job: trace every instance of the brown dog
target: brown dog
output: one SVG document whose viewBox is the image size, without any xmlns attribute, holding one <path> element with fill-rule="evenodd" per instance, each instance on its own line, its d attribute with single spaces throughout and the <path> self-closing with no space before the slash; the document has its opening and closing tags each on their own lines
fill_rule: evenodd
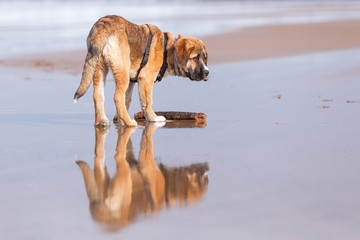
<svg viewBox="0 0 360 240">
<path fill-rule="evenodd" d="M 114 100 L 116 107 L 116 115 L 122 124 L 129 126 L 137 126 L 137 123 L 129 117 L 128 111 L 135 82 L 139 83 L 138 88 L 141 106 L 147 121 L 166 121 L 164 117 L 156 115 L 152 108 L 152 90 L 155 80 L 160 81 L 163 76 L 172 75 L 186 77 L 196 81 L 207 80 L 209 72 L 207 65 L 207 53 L 204 44 L 198 39 L 179 35 L 177 39 L 170 33 L 163 33 L 155 25 L 136 25 L 119 16 L 105 16 L 97 21 L 92 28 L 87 39 L 88 52 L 85 61 L 81 82 L 74 96 L 75 103 L 85 93 L 93 80 L 94 91 L 93 95 L 95 108 L 95 125 L 109 125 L 109 121 L 105 114 L 104 105 L 104 89 L 105 81 L 109 68 L 112 70 L 116 85 Z"/>
</svg>

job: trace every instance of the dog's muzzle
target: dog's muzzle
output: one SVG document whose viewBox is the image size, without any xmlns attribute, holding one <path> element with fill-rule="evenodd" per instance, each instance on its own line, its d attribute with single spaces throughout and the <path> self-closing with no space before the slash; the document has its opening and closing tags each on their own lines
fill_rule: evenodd
<svg viewBox="0 0 360 240">
<path fill-rule="evenodd" d="M 190 72 L 192 71 L 186 73 L 188 78 L 194 81 L 207 81 L 208 79 L 209 74 L 209 70 L 204 64 L 204 67 L 198 68 L 193 72 Z"/>
</svg>

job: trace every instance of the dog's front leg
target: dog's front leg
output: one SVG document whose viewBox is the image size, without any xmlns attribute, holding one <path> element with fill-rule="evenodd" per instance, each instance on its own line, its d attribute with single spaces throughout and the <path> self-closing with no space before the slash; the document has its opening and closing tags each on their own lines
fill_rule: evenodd
<svg viewBox="0 0 360 240">
<path fill-rule="evenodd" d="M 152 98 L 153 86 L 154 82 L 152 81 L 143 81 L 145 80 L 140 78 L 138 88 L 140 101 L 141 107 L 147 121 L 154 122 L 161 122 L 166 121 L 166 118 L 162 116 L 157 116 L 153 110 L 152 107 L 153 102 Z"/>
</svg>

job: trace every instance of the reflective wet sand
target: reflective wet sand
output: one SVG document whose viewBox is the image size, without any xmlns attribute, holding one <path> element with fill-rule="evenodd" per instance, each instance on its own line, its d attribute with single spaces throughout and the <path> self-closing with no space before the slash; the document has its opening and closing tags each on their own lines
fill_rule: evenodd
<svg viewBox="0 0 360 240">
<path fill-rule="evenodd" d="M 116 153 L 114 157 L 116 164 L 116 171 L 113 177 L 109 176 L 105 161 L 106 152 L 105 147 L 106 136 L 110 130 L 106 127 L 95 127 L 95 147 L 94 170 L 92 171 L 87 163 L 79 160 L 76 162 L 81 170 L 83 175 L 87 195 L 89 199 L 90 211 L 93 219 L 98 223 L 102 223 L 107 231 L 118 231 L 133 223 L 143 215 L 151 215 L 163 209 L 169 209 L 178 203 L 181 207 L 189 205 L 202 199 L 207 189 L 209 168 L 207 163 L 197 163 L 186 166 L 174 167 L 169 167 L 161 163 L 156 163 L 154 158 L 153 147 L 153 135 L 156 129 L 159 124 L 151 123 L 147 123 L 142 134 L 139 153 L 137 158 L 134 153 L 133 146 L 130 136 L 136 129 L 119 126 L 117 130 L 118 134 L 118 138 L 116 146 Z"/>
<path fill-rule="evenodd" d="M 10 69 L 1 69 L 2 84 L 0 97 L 1 105 L 0 123 L 1 133 L 0 169 L 1 197 L 0 235 L 2 239 L 128 239 L 183 239 L 185 235 L 200 239 L 239 238 L 261 239 L 357 239 L 359 235 L 358 220 L 360 206 L 359 177 L 360 136 L 359 129 L 359 77 L 360 49 L 310 54 L 290 57 L 211 66 L 211 79 L 205 83 L 194 83 L 184 79 L 168 78 L 155 87 L 154 110 L 202 111 L 208 115 L 207 124 L 204 128 L 156 128 L 141 125 L 131 134 L 112 125 L 107 132 L 98 134 L 93 126 L 93 104 L 89 93 L 75 105 L 72 101 L 73 92 L 78 83 L 78 77 L 64 74 L 52 74 L 37 72 L 15 72 Z M 202 166 L 197 178 L 206 176 L 203 163 L 208 165 L 207 179 L 190 200 L 181 194 L 165 198 L 166 182 L 161 166 L 171 170 L 182 169 L 190 171 L 193 166 Z M 158 193 L 154 192 L 147 168 L 155 171 L 161 182 Z M 108 97 L 106 107 L 109 117 L 114 113 L 113 101 Z M 135 184 L 139 185 L 141 204 L 133 197 Z M 109 81 L 106 90 L 106 96 L 113 95 L 113 82 Z M 131 114 L 139 111 L 139 103 L 135 100 L 130 110 Z M 137 171 L 139 183 L 135 183 L 130 171 Z M 193 179 L 191 174 L 186 174 L 185 180 Z M 141 159 L 147 161 L 142 171 Z M 120 179 L 127 174 L 126 182 Z M 128 137 L 132 143 L 132 151 L 129 145 Z M 168 204 L 171 199 L 178 204 Z M 80 160 L 82 168 L 75 164 Z M 24 79 L 29 74 L 31 81 Z M 121 214 L 127 211 L 126 219 Z"/>
</svg>

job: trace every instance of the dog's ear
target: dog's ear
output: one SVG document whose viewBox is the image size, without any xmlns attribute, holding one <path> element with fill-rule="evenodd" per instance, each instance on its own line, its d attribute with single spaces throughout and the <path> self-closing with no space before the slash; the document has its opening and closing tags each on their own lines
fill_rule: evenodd
<svg viewBox="0 0 360 240">
<path fill-rule="evenodd" d="M 177 44 L 176 42 L 175 46 L 177 49 L 181 48 L 183 50 L 187 52 L 191 52 L 195 47 L 195 44 L 190 40 L 186 37 L 184 37 L 180 34 L 178 35 Z"/>
<path fill-rule="evenodd" d="M 193 42 L 186 39 L 184 41 L 184 46 L 186 51 L 190 53 L 195 47 L 194 43 Z"/>
</svg>

